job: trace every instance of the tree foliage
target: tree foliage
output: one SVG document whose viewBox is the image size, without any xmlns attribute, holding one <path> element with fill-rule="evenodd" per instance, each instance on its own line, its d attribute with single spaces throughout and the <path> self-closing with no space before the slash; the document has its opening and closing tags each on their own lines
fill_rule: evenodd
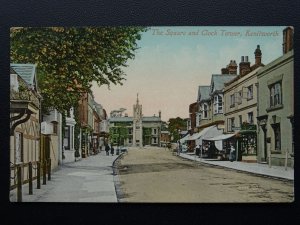
<svg viewBox="0 0 300 225">
<path fill-rule="evenodd" d="M 146 31 L 146 28 L 140 27 L 61 27 L 29 28 L 11 28 L 11 50 L 10 54 L 12 63 L 30 63 L 37 64 L 38 68 L 38 83 L 43 99 L 43 109 L 55 108 L 62 112 L 68 109 L 78 101 L 82 92 L 91 92 L 92 81 L 100 85 L 118 84 L 122 85 L 126 75 L 122 69 L 127 66 L 128 59 L 134 59 L 134 54 L 137 48 L 137 41 L 140 40 L 142 32 Z"/>
<path fill-rule="evenodd" d="M 116 127 L 111 127 L 109 132 L 110 138 L 112 143 L 116 143 L 118 145 L 116 146 L 124 145 L 125 140 L 129 137 L 128 127 L 124 124 L 125 125 L 120 125 Z"/>
<path fill-rule="evenodd" d="M 177 118 L 170 118 L 168 122 L 168 130 L 173 137 L 173 141 L 176 141 L 180 139 L 179 130 L 186 130 L 186 121 L 183 119 L 179 117 L 175 117 Z"/>
</svg>

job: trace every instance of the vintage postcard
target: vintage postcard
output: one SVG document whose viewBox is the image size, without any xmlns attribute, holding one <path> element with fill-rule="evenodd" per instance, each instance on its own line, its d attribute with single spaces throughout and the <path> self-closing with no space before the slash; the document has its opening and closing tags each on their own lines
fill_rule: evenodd
<svg viewBox="0 0 300 225">
<path fill-rule="evenodd" d="M 10 187 L 9 198 L 11 202 L 67 202 L 134 203 L 290 203 L 294 201 L 294 26 L 168 26 L 139 27 L 135 26 L 100 27 L 11 27 L 10 32 Z"/>
</svg>

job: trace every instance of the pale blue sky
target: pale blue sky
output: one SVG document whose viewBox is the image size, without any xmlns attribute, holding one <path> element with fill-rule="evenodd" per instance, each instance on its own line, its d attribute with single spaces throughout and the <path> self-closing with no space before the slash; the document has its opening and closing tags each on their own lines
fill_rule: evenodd
<svg viewBox="0 0 300 225">
<path fill-rule="evenodd" d="M 136 93 L 139 93 L 140 102 L 143 106 L 143 114 L 146 116 L 158 115 L 158 111 L 162 110 L 162 119 L 167 121 L 169 118 L 180 117 L 185 118 L 189 117 L 188 110 L 189 105 L 197 100 L 198 85 L 210 85 L 211 74 L 221 74 L 221 68 L 225 67 L 232 60 L 236 60 L 238 65 L 242 56 L 248 56 L 252 66 L 255 62 L 254 53 L 257 45 L 260 45 L 262 53 L 262 63 L 266 64 L 274 60 L 282 55 L 282 31 L 285 27 L 279 26 L 263 27 L 176 27 L 151 27 L 147 32 L 142 34 L 142 39 L 138 42 L 139 48 L 136 53 L 135 59 L 128 62 L 128 67 L 124 69 L 127 75 L 123 85 L 111 86 L 110 90 L 105 86 L 94 86 L 93 91 L 97 102 L 103 105 L 109 115 L 111 110 L 122 108 L 126 108 L 129 116 L 132 116 L 132 111 L 133 105 L 136 101 Z M 251 34 L 254 32 L 271 32 L 269 36 L 255 36 Z"/>
</svg>

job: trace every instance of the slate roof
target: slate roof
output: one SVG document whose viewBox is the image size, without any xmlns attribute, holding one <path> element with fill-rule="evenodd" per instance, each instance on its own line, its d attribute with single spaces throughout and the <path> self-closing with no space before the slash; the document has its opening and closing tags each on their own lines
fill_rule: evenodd
<svg viewBox="0 0 300 225">
<path fill-rule="evenodd" d="M 145 122 L 161 122 L 161 118 L 159 117 L 142 117 L 142 121 Z"/>
<path fill-rule="evenodd" d="M 199 86 L 198 89 L 198 96 L 197 101 L 201 101 L 202 100 L 208 99 L 210 98 L 209 93 L 210 95 L 210 86 Z"/>
<path fill-rule="evenodd" d="M 10 64 L 10 67 L 25 81 L 28 85 L 32 85 L 33 86 L 37 89 L 36 69 L 36 64 Z"/>
<path fill-rule="evenodd" d="M 211 88 L 213 87 L 213 89 L 211 89 L 211 94 L 212 93 L 214 93 L 216 91 L 221 91 L 224 87 L 224 83 L 226 83 L 230 81 L 236 77 L 238 75 L 234 74 L 212 74 L 211 81 Z"/>
<path fill-rule="evenodd" d="M 111 117 L 110 119 L 109 117 L 109 122 L 133 122 L 133 117 Z"/>
</svg>

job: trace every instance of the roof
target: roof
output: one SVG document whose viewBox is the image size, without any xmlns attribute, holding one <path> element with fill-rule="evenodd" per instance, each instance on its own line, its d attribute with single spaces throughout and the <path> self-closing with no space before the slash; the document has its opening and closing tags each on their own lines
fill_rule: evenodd
<svg viewBox="0 0 300 225">
<path fill-rule="evenodd" d="M 132 122 L 133 121 L 133 117 L 111 117 L 110 119 L 109 117 L 109 122 Z"/>
<path fill-rule="evenodd" d="M 285 61 L 290 59 L 288 58 L 293 58 L 294 56 L 294 50 L 292 50 L 283 55 L 277 58 L 271 62 L 269 63 L 259 70 L 258 74 L 258 78 L 262 76 L 262 74 L 263 74 L 267 71 L 271 70 L 271 68 L 275 67 L 281 64 L 282 63 L 287 62 Z"/>
<path fill-rule="evenodd" d="M 226 83 L 233 79 L 238 75 L 234 74 L 212 74 L 211 81 L 211 93 L 215 92 L 216 91 L 221 91 L 224 87 L 224 83 Z"/>
<path fill-rule="evenodd" d="M 36 73 L 36 64 L 10 64 L 11 67 L 27 84 L 32 85 L 35 87 L 37 86 Z"/>
<path fill-rule="evenodd" d="M 159 117 L 142 117 L 142 121 L 145 122 L 161 122 L 161 118 Z"/>
<path fill-rule="evenodd" d="M 259 67 L 257 67 L 246 74 L 242 75 L 241 74 L 236 76 L 235 78 L 224 84 L 224 86 L 228 86 L 233 83 L 245 77 L 248 77 L 256 73 L 257 71 L 258 73 L 258 70 L 262 68 L 263 64 L 259 64 L 262 66 L 256 65 Z"/>
<path fill-rule="evenodd" d="M 204 139 L 207 140 L 212 141 L 225 140 L 230 138 L 236 135 L 235 133 L 231 134 L 224 134 L 210 138 Z"/>
<path fill-rule="evenodd" d="M 210 86 L 199 86 L 198 89 L 198 96 L 197 100 L 199 101 L 203 100 L 208 99 L 210 98 L 209 93 L 210 95 Z"/>
</svg>

